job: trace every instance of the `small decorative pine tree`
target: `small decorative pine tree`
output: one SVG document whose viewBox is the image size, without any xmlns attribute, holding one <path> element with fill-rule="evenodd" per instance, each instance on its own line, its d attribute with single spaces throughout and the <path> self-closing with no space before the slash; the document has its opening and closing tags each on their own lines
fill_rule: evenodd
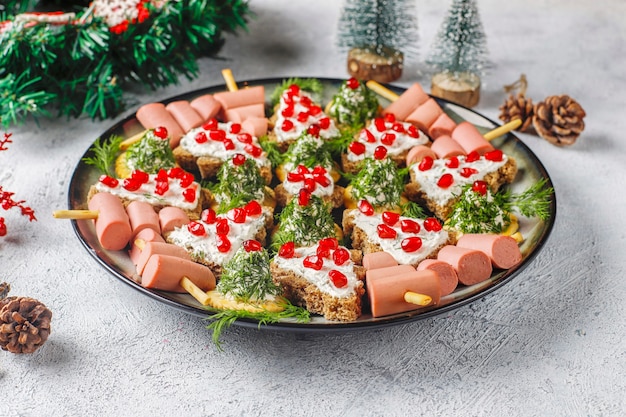
<svg viewBox="0 0 626 417">
<path fill-rule="evenodd" d="M 446 72 L 457 73 L 468 72 L 478 75 L 482 75 L 486 67 L 487 57 L 486 37 L 483 30 L 475 0 L 454 0 L 438 33 L 426 62 L 433 67 L 436 72 Z"/>
<path fill-rule="evenodd" d="M 400 77 L 404 58 L 417 52 L 417 21 L 414 1 L 398 0 L 346 0 L 339 19 L 337 42 L 340 49 L 350 50 L 348 68 L 351 75 L 361 79 L 374 79 L 378 81 L 387 82 Z"/>
</svg>

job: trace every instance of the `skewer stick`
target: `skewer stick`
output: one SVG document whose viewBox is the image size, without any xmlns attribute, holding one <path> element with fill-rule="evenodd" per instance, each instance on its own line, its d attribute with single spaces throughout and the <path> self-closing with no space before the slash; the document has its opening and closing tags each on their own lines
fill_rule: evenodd
<svg viewBox="0 0 626 417">
<path fill-rule="evenodd" d="M 420 306 L 425 306 L 429 305 L 432 301 L 432 297 L 425 294 L 416 293 L 411 291 L 407 291 L 404 295 L 404 300 L 408 303 L 414 304 Z"/>
<path fill-rule="evenodd" d="M 131 137 L 126 139 L 120 143 L 120 150 L 124 151 L 126 150 L 135 143 L 140 141 L 147 132 L 149 130 L 145 130 L 141 132 L 132 136 Z"/>
<path fill-rule="evenodd" d="M 97 219 L 99 212 L 92 210 L 57 210 L 53 212 L 53 217 L 59 219 L 72 219 L 76 220 L 91 219 Z"/>
<path fill-rule="evenodd" d="M 226 84 L 229 91 L 236 91 L 239 89 L 232 73 L 231 69 L 226 68 L 221 71 Z"/>
<path fill-rule="evenodd" d="M 183 276 L 179 282 L 180 286 L 184 288 L 188 293 L 204 306 L 209 305 L 210 298 L 207 293 L 200 288 L 187 277 Z M 146 244 L 145 240 L 141 239 L 135 239 L 133 243 L 140 249 L 143 250 Z"/>
<path fill-rule="evenodd" d="M 484 134 L 483 137 L 488 141 L 492 140 L 513 130 L 514 130 L 522 124 L 521 119 L 515 119 L 510 122 L 496 128 Z M 376 81 L 370 80 L 366 82 L 366 86 L 376 93 L 385 98 L 393 102 L 397 100 L 399 96 L 398 94 L 390 90 Z"/>
</svg>

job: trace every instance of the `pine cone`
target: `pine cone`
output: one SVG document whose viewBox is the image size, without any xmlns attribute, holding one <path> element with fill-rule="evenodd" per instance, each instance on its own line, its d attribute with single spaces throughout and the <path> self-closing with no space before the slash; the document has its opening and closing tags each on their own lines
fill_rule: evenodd
<svg viewBox="0 0 626 417">
<path fill-rule="evenodd" d="M 534 110 L 533 125 L 539 136 L 556 145 L 572 145 L 576 140 L 585 127 L 583 118 L 587 115 L 579 103 L 567 95 L 551 96 L 547 98 L 542 102 L 536 104 Z"/>
<path fill-rule="evenodd" d="M 50 333 L 50 323 L 52 315 L 51 311 L 42 303 L 37 300 L 27 297 L 9 297 L 4 299 L 0 299 L 0 349 L 15 353 L 33 353 L 46 341 Z"/>
<path fill-rule="evenodd" d="M 519 118 L 522 122 L 521 126 L 517 130 L 521 132 L 526 132 L 532 124 L 534 109 L 532 99 L 526 97 L 522 92 L 516 95 L 510 94 L 504 104 L 500 106 L 500 114 L 499 118 L 506 123 Z"/>
</svg>

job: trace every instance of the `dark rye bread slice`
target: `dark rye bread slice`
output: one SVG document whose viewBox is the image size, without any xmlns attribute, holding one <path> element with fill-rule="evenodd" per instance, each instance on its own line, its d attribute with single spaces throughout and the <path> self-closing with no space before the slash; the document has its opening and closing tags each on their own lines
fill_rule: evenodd
<svg viewBox="0 0 626 417">
<path fill-rule="evenodd" d="M 354 293 L 347 297 L 339 298 L 326 293 L 319 290 L 317 286 L 310 282 L 304 277 L 290 270 L 282 269 L 272 262 L 270 268 L 274 282 L 283 287 L 283 295 L 292 303 L 307 309 L 311 313 L 323 315 L 327 320 L 348 322 L 357 320 L 362 313 L 362 299 L 365 292 L 363 282 L 365 275 L 365 271 L 363 267 L 355 264 L 354 271 L 359 280 L 359 284 L 355 289 Z"/>
<path fill-rule="evenodd" d="M 411 171 L 411 180 L 405 187 L 405 193 L 409 200 L 416 202 L 428 208 L 434 215 L 443 220 L 447 219 L 452 211 L 454 205 L 459 197 L 451 199 L 445 206 L 441 206 L 431 199 L 428 196 L 421 188 L 419 184 L 415 180 L 413 171 Z M 497 192 L 502 185 L 513 182 L 517 172 L 517 164 L 514 158 L 509 156 L 507 162 L 496 171 L 489 173 L 481 179 L 486 182 L 493 193 Z"/>
<path fill-rule="evenodd" d="M 209 156 L 195 156 L 187 150 L 180 146 L 178 146 L 172 151 L 176 162 L 179 166 L 187 171 L 197 173 L 201 176 L 202 179 L 208 179 L 216 177 L 224 161 L 221 159 Z M 261 176 L 265 180 L 266 184 L 270 184 L 272 179 L 272 170 L 270 165 L 268 165 L 259 167 Z"/>
</svg>

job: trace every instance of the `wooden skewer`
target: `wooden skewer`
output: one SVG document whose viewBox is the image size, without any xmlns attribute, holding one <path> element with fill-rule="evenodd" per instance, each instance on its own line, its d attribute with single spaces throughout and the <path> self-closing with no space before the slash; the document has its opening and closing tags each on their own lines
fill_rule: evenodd
<svg viewBox="0 0 626 417">
<path fill-rule="evenodd" d="M 411 291 L 407 291 L 404 295 L 404 300 L 409 303 L 421 306 L 425 306 L 429 305 L 432 301 L 432 297 L 425 294 L 416 293 Z"/>
<path fill-rule="evenodd" d="M 236 91 L 239 89 L 232 73 L 231 69 L 226 68 L 221 71 L 223 77 L 226 83 L 228 90 L 232 92 L 232 91 Z"/>
<path fill-rule="evenodd" d="M 53 212 L 53 217 L 59 219 L 72 219 L 76 220 L 89 219 L 97 219 L 99 212 L 91 210 L 57 210 Z"/>
<path fill-rule="evenodd" d="M 521 125 L 521 119 L 515 119 L 484 134 L 483 136 L 486 140 L 490 141 L 515 129 Z M 376 81 L 370 80 L 366 82 L 366 86 L 376 93 L 385 98 L 393 102 L 397 100 L 399 96 L 398 94 L 390 90 Z"/>
<path fill-rule="evenodd" d="M 132 137 L 126 139 L 120 143 L 120 150 L 124 151 L 126 150 L 135 143 L 140 141 L 144 136 L 147 132 L 149 130 L 145 130 L 141 132 L 132 136 Z"/>
</svg>

